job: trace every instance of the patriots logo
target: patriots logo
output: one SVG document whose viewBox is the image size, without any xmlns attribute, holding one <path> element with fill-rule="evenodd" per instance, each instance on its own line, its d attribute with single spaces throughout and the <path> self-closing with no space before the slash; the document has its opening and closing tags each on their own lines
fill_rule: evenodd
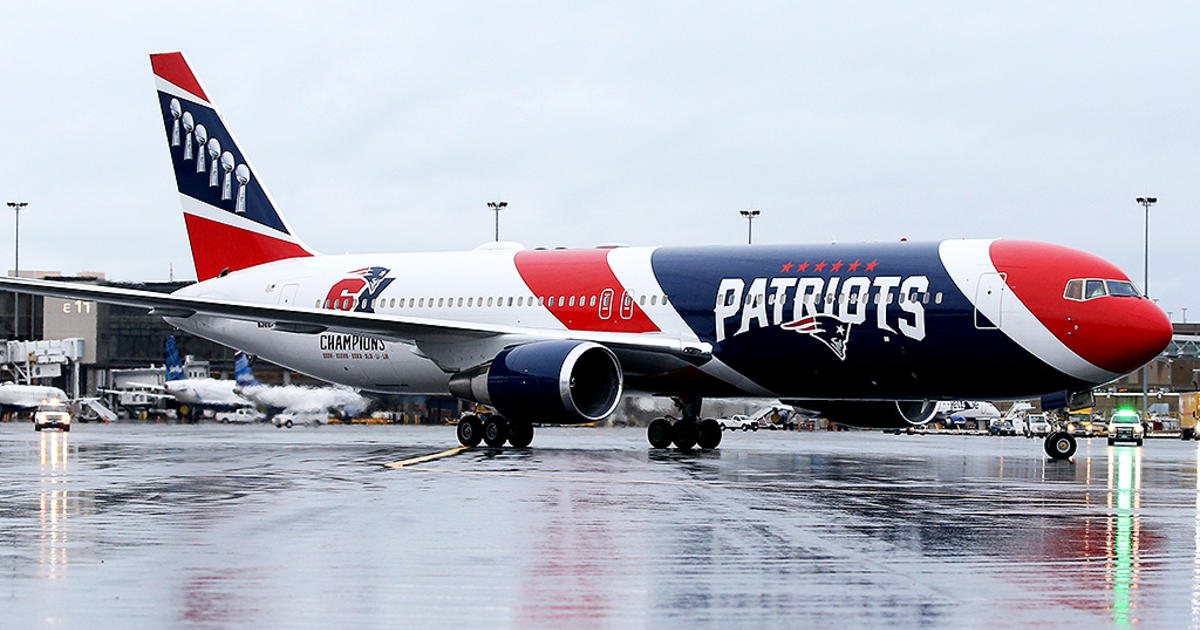
<svg viewBox="0 0 1200 630">
<path fill-rule="evenodd" d="M 337 310 L 373 313 L 376 298 L 395 280 L 387 276 L 390 272 L 389 268 L 378 266 L 358 269 L 348 272 L 349 277 L 339 281 L 330 288 L 326 300 L 326 308 Z"/>
<path fill-rule="evenodd" d="M 806 317 L 787 323 L 781 324 L 781 328 L 805 334 L 809 334 L 830 348 L 840 360 L 845 360 L 849 333 L 852 325 L 832 315 L 816 315 Z"/>
<path fill-rule="evenodd" d="M 377 294 L 381 288 L 381 284 L 386 280 L 385 276 L 391 271 L 387 268 L 378 266 L 357 270 L 350 273 L 362 274 L 362 277 L 367 284 L 369 291 L 373 294 Z"/>
</svg>

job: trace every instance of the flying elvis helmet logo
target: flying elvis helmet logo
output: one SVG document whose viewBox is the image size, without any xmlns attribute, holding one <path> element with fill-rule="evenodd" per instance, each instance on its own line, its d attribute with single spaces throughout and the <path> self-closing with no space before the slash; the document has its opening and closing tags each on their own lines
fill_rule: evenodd
<svg viewBox="0 0 1200 630">
<path fill-rule="evenodd" d="M 802 318 L 798 320 L 782 324 L 780 328 L 810 335 L 824 344 L 841 360 L 845 360 L 849 334 L 852 324 L 842 321 L 839 317 L 828 315 L 815 315 Z"/>
<path fill-rule="evenodd" d="M 374 313 L 374 301 L 395 279 L 387 277 L 391 269 L 379 266 L 373 266 L 348 272 L 348 277 L 336 283 L 330 288 L 325 301 L 325 307 L 330 309 L 357 312 Z"/>
</svg>

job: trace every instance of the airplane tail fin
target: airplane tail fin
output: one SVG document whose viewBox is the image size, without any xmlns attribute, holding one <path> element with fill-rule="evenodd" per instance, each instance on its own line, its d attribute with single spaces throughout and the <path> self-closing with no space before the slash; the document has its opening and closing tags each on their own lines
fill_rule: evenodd
<svg viewBox="0 0 1200 630">
<path fill-rule="evenodd" d="M 166 380 L 171 381 L 182 380 L 186 378 L 183 362 L 180 356 L 174 336 L 167 336 L 165 343 L 165 352 Z"/>
<path fill-rule="evenodd" d="M 229 272 L 281 259 L 315 255 L 293 232 L 275 206 L 269 194 L 181 53 L 172 52 L 150 55 L 163 122 L 198 278 L 204 280 Z"/>
<path fill-rule="evenodd" d="M 239 351 L 235 355 L 235 379 L 237 387 L 247 387 L 259 385 L 250 367 L 248 358 L 245 353 Z"/>
</svg>

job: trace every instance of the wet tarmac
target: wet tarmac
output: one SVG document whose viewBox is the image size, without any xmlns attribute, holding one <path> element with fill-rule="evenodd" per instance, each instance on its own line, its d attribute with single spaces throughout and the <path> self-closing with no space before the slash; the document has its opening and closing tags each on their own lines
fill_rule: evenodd
<svg viewBox="0 0 1200 630">
<path fill-rule="evenodd" d="M 732 433 L 718 451 L 687 453 L 649 450 L 642 429 L 540 428 L 532 449 L 454 451 L 453 427 L 343 426 L 282 430 L 264 426 L 77 425 L 70 434 L 36 433 L 26 424 L 0 424 L 0 628 L 457 627 L 1072 627 L 1197 627 L 1200 623 L 1200 503 L 1197 443 L 1155 439 L 1142 448 L 1083 441 L 1073 462 L 1048 462 L 1038 441 L 1016 438 L 884 435 L 869 433 Z"/>
</svg>

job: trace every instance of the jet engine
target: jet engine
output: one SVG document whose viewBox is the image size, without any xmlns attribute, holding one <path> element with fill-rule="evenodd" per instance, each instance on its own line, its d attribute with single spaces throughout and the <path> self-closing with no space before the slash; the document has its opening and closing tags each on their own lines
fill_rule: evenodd
<svg viewBox="0 0 1200 630">
<path fill-rule="evenodd" d="M 880 429 L 900 429 L 927 424 L 934 416 L 936 411 L 936 403 L 932 401 L 783 401 L 787 404 L 820 412 L 829 420 L 839 424 L 861 428 Z"/>
<path fill-rule="evenodd" d="M 566 340 L 550 340 L 524 344 L 504 349 L 488 364 L 456 374 L 449 380 L 450 392 L 457 397 L 489 405 L 505 416 L 540 422 L 565 423 L 580 423 L 601 420 L 613 412 L 620 401 L 623 389 L 623 373 L 618 359 L 614 353 L 603 345 L 591 342 Z"/>
</svg>

